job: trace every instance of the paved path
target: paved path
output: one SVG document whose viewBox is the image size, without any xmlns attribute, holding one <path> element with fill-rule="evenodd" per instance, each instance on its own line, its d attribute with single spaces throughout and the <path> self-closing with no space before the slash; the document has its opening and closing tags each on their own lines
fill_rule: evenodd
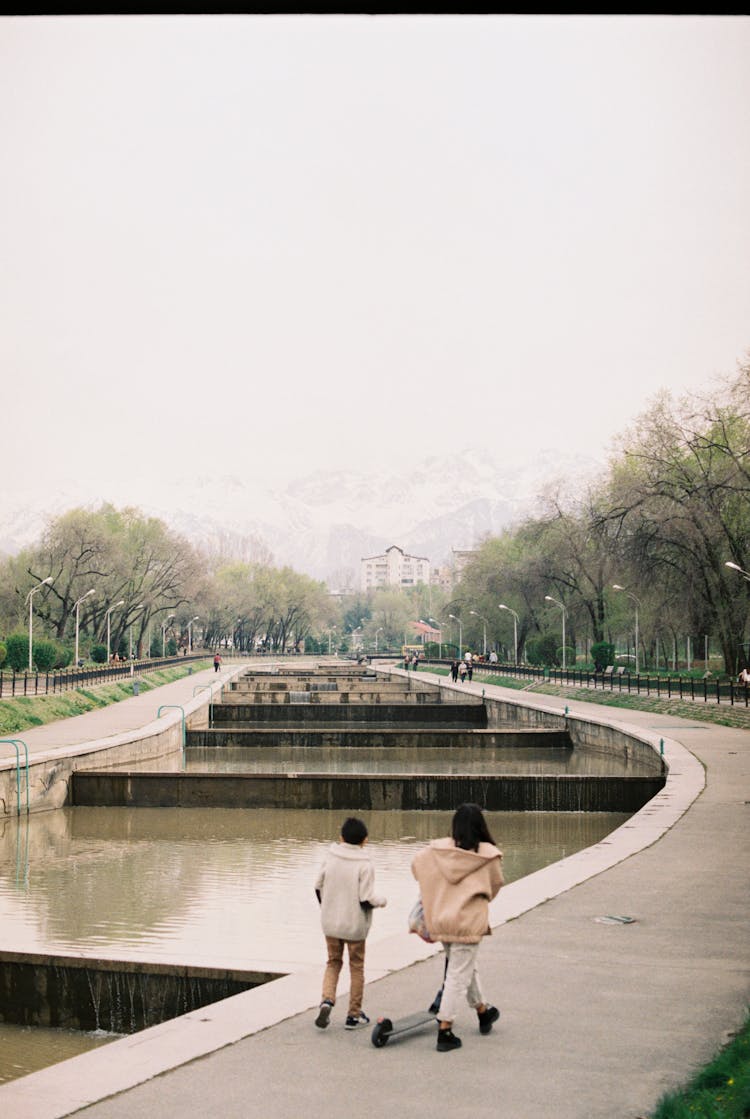
<svg viewBox="0 0 750 1119">
<path fill-rule="evenodd" d="M 504 888 L 492 908 L 494 935 L 481 946 L 481 970 L 491 999 L 502 1008 L 501 1021 L 489 1037 L 480 1037 L 467 1009 L 455 1025 L 465 1044 L 459 1052 L 436 1054 L 432 1029 L 375 1050 L 366 1031 L 344 1032 L 338 1006 L 328 1031 L 312 1026 L 322 969 L 298 973 L 0 1088 L 0 1113 L 6 1119 L 46 1119 L 76 1113 L 87 1119 L 155 1119 L 324 1116 L 334 1119 L 370 1112 L 416 1119 L 434 1113 L 457 1119 L 636 1119 L 650 1114 L 662 1092 L 684 1083 L 742 1023 L 750 1001 L 750 939 L 747 932 L 750 867 L 750 733 L 651 713 L 621 712 L 587 703 L 580 705 L 584 716 L 636 726 L 664 745 L 672 775 L 664 791 L 631 820 L 598 845 Z M 368 951 L 366 1007 L 370 1015 L 400 1016 L 430 1003 L 442 971 L 440 954 L 405 933 Z M 528 702 L 560 712 L 565 705 L 554 697 L 530 696 Z M 519 700 L 519 693 L 474 682 L 469 688 Z M 605 924 L 596 919 L 610 914 L 634 917 L 631 924 Z"/>
</svg>

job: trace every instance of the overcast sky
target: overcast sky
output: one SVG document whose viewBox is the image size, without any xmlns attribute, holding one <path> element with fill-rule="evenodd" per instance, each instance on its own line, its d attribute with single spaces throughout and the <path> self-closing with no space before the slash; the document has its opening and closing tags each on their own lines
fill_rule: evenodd
<svg viewBox="0 0 750 1119">
<path fill-rule="evenodd" d="M 108 16 L 0 19 L 1 428 L 5 474 L 40 484 L 47 476 L 94 471 L 103 479 L 135 462 L 163 475 L 198 469 L 267 479 L 271 465 L 281 475 L 386 458 L 401 464 L 429 451 L 487 447 L 530 460 L 540 448 L 565 447 L 604 455 L 610 439 L 664 386 L 680 394 L 735 370 L 750 352 L 750 19 L 673 17 Z"/>
</svg>

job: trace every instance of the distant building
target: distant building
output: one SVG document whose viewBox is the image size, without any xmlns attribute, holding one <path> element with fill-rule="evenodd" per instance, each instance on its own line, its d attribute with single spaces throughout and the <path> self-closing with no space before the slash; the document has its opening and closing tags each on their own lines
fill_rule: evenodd
<svg viewBox="0 0 750 1119">
<path fill-rule="evenodd" d="M 470 559 L 477 554 L 477 549 L 466 549 L 462 550 L 452 549 L 453 561 L 453 573 L 454 585 L 460 582 L 464 570 Z"/>
<path fill-rule="evenodd" d="M 408 588 L 421 584 L 430 585 L 430 563 L 428 558 L 408 555 L 398 546 L 392 545 L 382 554 L 361 559 L 361 591 L 366 592 L 382 587 Z"/>
</svg>

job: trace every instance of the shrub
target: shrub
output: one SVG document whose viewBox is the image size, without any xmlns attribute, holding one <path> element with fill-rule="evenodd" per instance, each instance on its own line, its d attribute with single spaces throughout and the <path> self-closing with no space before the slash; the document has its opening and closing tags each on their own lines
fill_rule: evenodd
<svg viewBox="0 0 750 1119">
<path fill-rule="evenodd" d="M 177 655 L 177 644 L 175 639 L 172 636 L 167 643 L 167 655 L 172 657 Z"/>
<path fill-rule="evenodd" d="M 58 654 L 58 650 L 57 646 L 54 642 L 46 640 L 42 640 L 33 642 L 32 652 L 33 662 L 37 669 L 42 672 L 48 671 L 54 667 Z"/>
<path fill-rule="evenodd" d="M 571 668 L 575 666 L 576 662 L 576 651 L 575 647 L 565 646 L 565 660 L 566 668 Z M 559 647 L 556 651 L 556 665 L 562 665 L 563 659 L 563 648 Z"/>
<path fill-rule="evenodd" d="M 17 672 L 23 671 L 28 665 L 29 654 L 28 637 L 26 634 L 21 634 L 17 633 L 8 635 L 5 642 L 7 651 L 7 663 L 10 668 Z"/>
<path fill-rule="evenodd" d="M 54 666 L 56 668 L 65 668 L 71 663 L 74 655 L 72 648 L 64 646 L 57 646 L 57 655 Z"/>
<path fill-rule="evenodd" d="M 542 636 L 529 639 L 526 643 L 526 656 L 529 664 L 533 666 L 558 665 L 557 652 L 557 636 L 550 634 Z"/>
<path fill-rule="evenodd" d="M 4 664 L 7 654 L 7 648 L 4 643 L 0 642 L 0 668 Z"/>
<path fill-rule="evenodd" d="M 107 647 L 103 644 L 97 644 L 91 647 L 91 658 L 95 663 L 102 664 L 106 663 L 108 658 Z"/>
<path fill-rule="evenodd" d="M 614 664 L 615 648 L 612 643 L 603 641 L 592 644 L 590 652 L 594 665 L 595 671 L 601 672 L 608 666 Z"/>
</svg>

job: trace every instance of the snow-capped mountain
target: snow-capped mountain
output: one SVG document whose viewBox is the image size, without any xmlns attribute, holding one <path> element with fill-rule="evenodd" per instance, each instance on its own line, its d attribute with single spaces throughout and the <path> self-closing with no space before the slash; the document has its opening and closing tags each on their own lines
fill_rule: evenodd
<svg viewBox="0 0 750 1119">
<path fill-rule="evenodd" d="M 602 464 L 584 456 L 547 451 L 528 464 L 503 464 L 484 452 L 466 451 L 457 456 L 416 459 L 411 469 L 392 472 L 385 464 L 315 472 L 287 483 L 277 482 L 264 469 L 258 478 L 209 474 L 168 479 L 123 475 L 106 484 L 85 479 L 40 493 L 6 490 L 0 497 L 0 552 L 13 553 L 39 539 L 49 519 L 79 505 L 94 508 L 107 501 L 119 508 L 130 505 L 159 518 L 197 546 L 232 554 L 244 559 L 267 558 L 333 584 L 348 574 L 357 583 L 360 558 L 380 552 L 393 543 L 430 560 L 434 567 L 450 561 L 452 549 L 473 548 L 486 534 L 495 534 L 514 521 L 534 511 L 542 490 L 554 483 L 566 488 L 584 484 Z"/>
</svg>

